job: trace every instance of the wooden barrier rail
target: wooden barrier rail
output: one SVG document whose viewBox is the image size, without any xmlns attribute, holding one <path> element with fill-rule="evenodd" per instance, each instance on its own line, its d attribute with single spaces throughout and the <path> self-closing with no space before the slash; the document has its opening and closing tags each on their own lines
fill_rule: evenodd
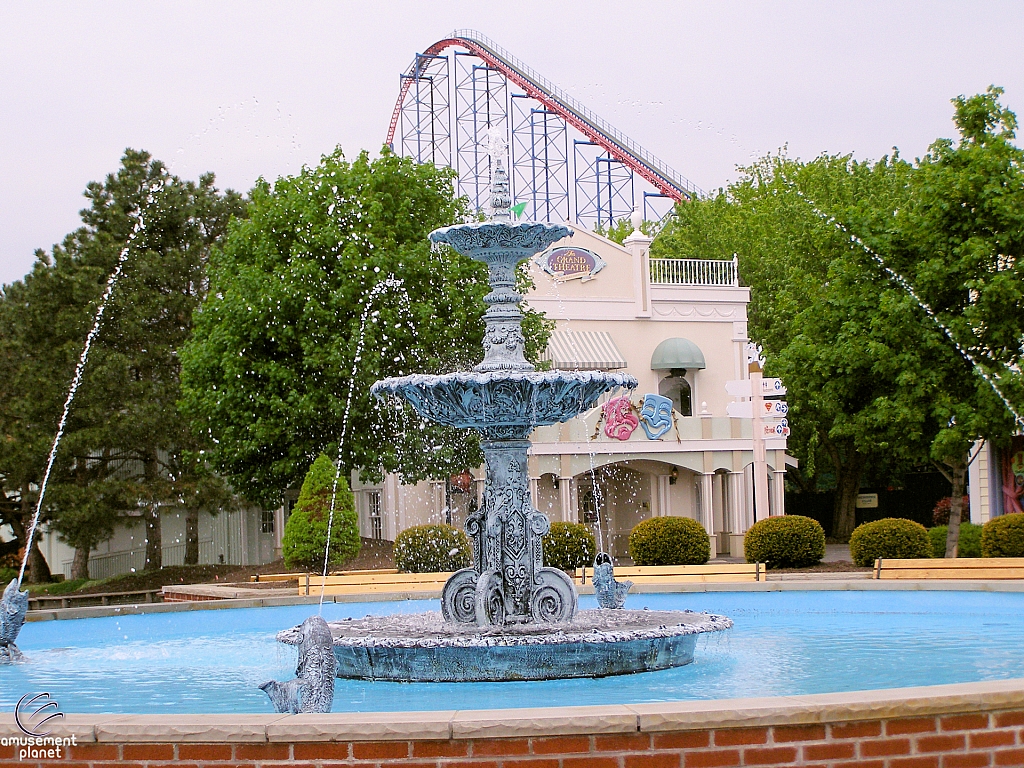
<svg viewBox="0 0 1024 768">
<path fill-rule="evenodd" d="M 618 566 L 613 569 L 617 580 L 627 579 L 639 584 L 695 583 L 714 582 L 749 582 L 765 580 L 766 566 L 761 563 L 710 563 L 702 565 L 637 566 Z M 576 569 L 574 576 L 578 583 L 587 583 L 593 579 L 593 568 Z"/>
<path fill-rule="evenodd" d="M 372 593 L 439 592 L 453 572 L 421 573 L 400 573 L 396 570 L 378 571 L 345 572 L 327 576 L 326 581 L 321 574 L 305 574 L 300 581 L 298 590 L 300 595 L 320 594 L 321 586 L 325 595 Z"/>
<path fill-rule="evenodd" d="M 161 588 L 154 589 L 100 593 L 70 593 L 62 595 L 47 595 L 29 596 L 29 610 L 38 610 L 54 607 L 66 608 L 78 606 L 88 603 L 94 605 L 97 600 L 99 605 L 120 604 L 139 602 L 151 603 L 160 601 Z M 142 598 L 135 601 L 131 598 Z"/>
<path fill-rule="evenodd" d="M 873 579 L 939 579 L 958 580 L 983 579 L 987 580 L 1024 579 L 1024 558 L 927 558 L 923 559 L 876 559 L 873 575 Z"/>
</svg>

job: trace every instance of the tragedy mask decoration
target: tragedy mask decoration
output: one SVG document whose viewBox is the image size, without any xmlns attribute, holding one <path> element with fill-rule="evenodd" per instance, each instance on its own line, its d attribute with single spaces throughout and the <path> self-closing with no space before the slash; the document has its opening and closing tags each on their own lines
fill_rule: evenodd
<svg viewBox="0 0 1024 768">
<path fill-rule="evenodd" d="M 640 414 L 641 425 L 649 440 L 655 440 L 667 433 L 672 426 L 672 416 L 673 404 L 671 399 L 657 394 L 649 393 L 644 396 Z"/>
<path fill-rule="evenodd" d="M 639 420 L 632 410 L 632 405 L 627 395 L 611 398 L 603 407 L 603 413 L 605 422 L 604 431 L 607 436 L 622 441 L 628 440 L 631 435 L 638 425 Z"/>
</svg>

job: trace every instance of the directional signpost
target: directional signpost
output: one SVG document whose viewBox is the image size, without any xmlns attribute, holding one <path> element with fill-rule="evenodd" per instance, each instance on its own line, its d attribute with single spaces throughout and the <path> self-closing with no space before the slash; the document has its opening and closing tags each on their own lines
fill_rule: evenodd
<svg viewBox="0 0 1024 768">
<path fill-rule="evenodd" d="M 782 400 L 765 398 L 775 398 L 785 395 L 787 391 L 780 379 L 762 376 L 763 361 L 760 355 L 760 350 L 756 345 L 747 344 L 748 379 L 726 381 L 726 390 L 729 395 L 738 398 L 750 398 L 746 401 L 729 403 L 727 407 L 727 414 L 733 418 L 751 419 L 753 430 L 755 520 L 765 519 L 769 514 L 768 492 L 768 470 L 766 456 L 765 439 L 787 438 L 791 432 L 788 423 L 788 405 Z"/>
</svg>

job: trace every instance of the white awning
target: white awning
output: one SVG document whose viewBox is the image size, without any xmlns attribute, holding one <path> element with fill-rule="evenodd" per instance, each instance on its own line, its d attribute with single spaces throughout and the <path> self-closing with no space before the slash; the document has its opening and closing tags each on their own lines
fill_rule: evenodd
<svg viewBox="0 0 1024 768">
<path fill-rule="evenodd" d="M 625 368 L 627 364 L 624 357 L 615 344 L 608 332 L 565 331 L 556 331 L 551 334 L 546 351 L 539 357 L 543 361 L 550 361 L 552 369 L 567 370 L 609 370 Z"/>
</svg>

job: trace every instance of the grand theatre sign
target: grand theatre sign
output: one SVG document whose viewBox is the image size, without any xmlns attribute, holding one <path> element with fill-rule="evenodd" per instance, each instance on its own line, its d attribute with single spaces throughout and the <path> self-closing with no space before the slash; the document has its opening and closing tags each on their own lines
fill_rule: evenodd
<svg viewBox="0 0 1024 768">
<path fill-rule="evenodd" d="M 579 278 L 583 282 L 588 281 L 607 264 L 598 254 L 586 249 L 574 247 L 557 247 L 546 252 L 537 257 L 536 261 L 541 268 L 557 280 L 567 280 Z"/>
</svg>

